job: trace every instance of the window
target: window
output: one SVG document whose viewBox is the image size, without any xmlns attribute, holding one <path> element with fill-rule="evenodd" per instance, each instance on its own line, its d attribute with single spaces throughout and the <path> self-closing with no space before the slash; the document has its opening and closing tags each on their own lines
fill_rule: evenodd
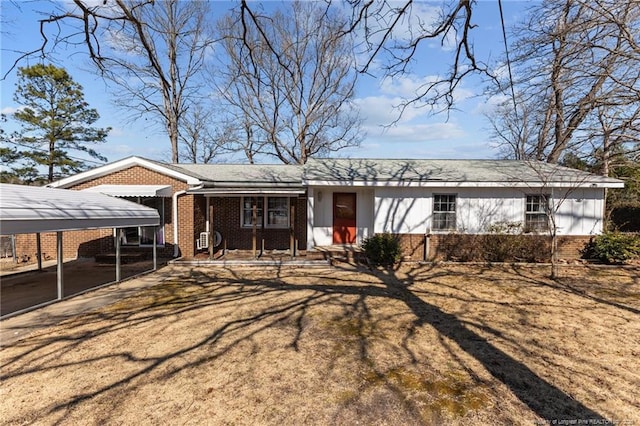
<svg viewBox="0 0 640 426">
<path fill-rule="evenodd" d="M 549 229 L 548 216 L 548 197 L 543 195 L 526 195 L 525 222 L 525 232 L 547 231 Z"/>
<path fill-rule="evenodd" d="M 244 197 L 242 200 L 242 221 L 241 225 L 244 227 L 253 227 L 253 204 L 256 203 L 256 226 L 270 228 L 289 228 L 289 198 L 285 197 Z M 265 204 L 266 206 L 266 222 L 263 215 Z"/>
<path fill-rule="evenodd" d="M 285 197 L 269 197 L 267 204 L 267 220 L 266 227 L 277 227 L 281 228 L 289 226 L 289 199 Z"/>
<path fill-rule="evenodd" d="M 164 245 L 164 198 L 160 197 L 122 197 L 128 200 L 157 210 L 160 216 L 160 224 L 157 228 L 152 226 L 150 227 L 134 227 L 124 228 L 122 231 L 122 237 L 121 244 L 129 246 L 138 246 L 153 245 L 154 228 L 156 233 L 156 243 L 159 245 Z"/>
<path fill-rule="evenodd" d="M 435 230 L 456 230 L 456 195 L 450 195 L 434 194 L 433 201 L 434 199 L 432 228 Z"/>
<path fill-rule="evenodd" d="M 256 208 L 256 221 L 257 227 L 262 227 L 263 207 L 263 197 L 244 197 L 242 202 L 243 207 L 242 218 L 242 227 L 252 227 L 254 223 L 253 222 L 253 206 L 255 202 Z"/>
</svg>

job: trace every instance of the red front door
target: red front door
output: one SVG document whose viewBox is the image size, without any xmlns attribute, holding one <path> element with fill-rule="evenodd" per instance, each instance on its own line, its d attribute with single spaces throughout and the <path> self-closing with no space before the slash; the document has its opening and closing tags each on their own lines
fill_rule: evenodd
<svg viewBox="0 0 640 426">
<path fill-rule="evenodd" d="M 356 193 L 333 193 L 333 244 L 353 244 L 356 240 Z"/>
</svg>

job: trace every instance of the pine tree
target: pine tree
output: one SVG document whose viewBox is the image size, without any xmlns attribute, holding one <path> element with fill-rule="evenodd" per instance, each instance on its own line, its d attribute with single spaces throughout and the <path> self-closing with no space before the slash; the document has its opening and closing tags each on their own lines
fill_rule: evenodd
<svg viewBox="0 0 640 426">
<path fill-rule="evenodd" d="M 87 145 L 104 142 L 110 128 L 97 128 L 90 126 L 100 118 L 98 112 L 90 107 L 85 100 L 82 86 L 73 80 L 66 70 L 52 65 L 37 64 L 33 66 L 19 68 L 18 74 L 19 79 L 13 101 L 22 106 L 12 117 L 21 124 L 21 129 L 11 136 L 11 140 L 18 146 L 22 162 L 36 167 L 43 166 L 48 167 L 47 178 L 48 182 L 63 176 L 81 171 L 88 167 L 85 162 L 70 155 L 69 151 L 79 151 L 95 159 L 106 161 L 105 157 Z"/>
</svg>

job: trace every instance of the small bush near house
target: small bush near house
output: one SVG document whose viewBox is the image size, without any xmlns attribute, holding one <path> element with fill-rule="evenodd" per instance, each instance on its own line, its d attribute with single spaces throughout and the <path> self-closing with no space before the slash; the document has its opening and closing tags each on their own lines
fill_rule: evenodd
<svg viewBox="0 0 640 426">
<path fill-rule="evenodd" d="M 377 234 L 365 240 L 362 245 L 368 260 L 372 266 L 391 266 L 400 260 L 401 256 L 401 248 L 397 237 L 387 232 L 381 234 Z"/>
<path fill-rule="evenodd" d="M 520 225 L 509 223 L 495 225 L 488 229 L 489 234 L 451 234 L 444 236 L 437 250 L 438 256 L 447 261 L 468 262 L 527 262 L 532 263 L 549 261 L 550 246 L 549 237 L 545 235 L 534 235 L 524 234 Z"/>
<path fill-rule="evenodd" d="M 588 259 L 596 259 L 608 264 L 620 264 L 632 260 L 640 258 L 640 236 L 633 234 L 626 234 L 618 232 L 610 232 L 592 238 L 582 251 L 582 257 Z"/>
</svg>

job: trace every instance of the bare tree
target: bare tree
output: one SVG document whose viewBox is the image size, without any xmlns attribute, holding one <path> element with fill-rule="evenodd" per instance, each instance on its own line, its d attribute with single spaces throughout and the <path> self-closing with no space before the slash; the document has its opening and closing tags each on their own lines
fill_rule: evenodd
<svg viewBox="0 0 640 426">
<path fill-rule="evenodd" d="M 354 67 L 353 48 L 349 37 L 337 35 L 347 27 L 346 19 L 311 2 L 293 2 L 288 11 L 278 9 L 271 15 L 253 15 L 257 26 L 241 25 L 242 16 L 232 15 L 220 21 L 219 29 L 222 35 L 223 65 L 217 69 L 222 78 L 217 84 L 218 91 L 243 124 L 246 141 L 239 144 L 239 149 L 244 150 L 251 162 L 255 154 L 271 155 L 288 164 L 304 164 L 310 156 L 325 154 L 358 144 L 361 136 L 359 130 L 360 120 L 352 102 L 356 78 Z"/>
<path fill-rule="evenodd" d="M 106 0 L 99 3 L 80 0 L 72 0 L 72 4 L 40 21 L 44 44 L 30 52 L 25 52 L 18 60 L 37 53 L 44 55 L 48 46 L 61 44 L 84 45 L 100 73 L 117 86 L 116 102 L 130 111 L 156 119 L 161 123 L 169 136 L 173 162 L 179 162 L 178 145 L 181 121 L 188 108 L 201 97 L 197 80 L 213 42 L 208 26 L 209 3 L 201 1 L 157 0 Z M 51 26 L 58 29 L 52 36 L 46 32 Z"/>
<path fill-rule="evenodd" d="M 318 2 L 318 23 L 332 19 L 334 9 L 347 15 L 348 22 L 336 35 L 343 37 L 354 37 L 357 41 L 357 53 L 360 59 L 359 72 L 372 73 L 376 67 L 386 76 L 402 74 L 411 69 L 413 59 L 429 43 L 451 44 L 451 66 L 446 75 L 433 79 L 420 88 L 412 99 L 406 99 L 403 108 L 412 103 L 423 103 L 451 108 L 454 102 L 454 92 L 464 78 L 473 73 L 489 74 L 485 63 L 476 59 L 472 40 L 474 0 L 447 1 L 438 11 L 433 10 L 426 18 L 420 11 L 426 4 L 405 0 L 400 2 L 388 1 L 351 0 L 336 6 L 330 1 L 325 2 L 324 11 Z M 189 10 L 207 7 L 207 2 L 181 2 L 166 0 L 105 0 L 99 3 L 85 0 L 71 0 L 75 10 L 62 8 L 39 21 L 43 43 L 29 52 L 22 52 L 6 73 L 10 72 L 23 58 L 35 55 L 46 55 L 60 43 L 83 46 L 102 72 L 108 73 L 112 65 L 126 64 L 128 58 L 116 55 L 108 46 L 113 37 L 121 30 L 137 39 L 136 52 L 145 57 L 145 64 L 153 75 L 141 78 L 145 82 L 151 79 L 156 81 L 158 93 L 165 98 L 160 105 L 151 106 L 137 98 L 141 109 L 148 108 L 163 118 L 172 143 L 174 161 L 177 154 L 177 135 L 180 115 L 184 113 L 181 102 L 184 90 L 175 85 L 171 66 L 161 60 L 153 34 L 178 35 L 173 40 L 178 52 L 185 52 L 185 46 L 179 42 L 183 38 L 199 42 L 192 45 L 190 66 L 197 69 L 205 41 L 211 39 L 196 37 L 195 25 L 184 27 L 175 32 L 162 32 L 162 26 L 148 20 L 149 15 L 159 14 L 158 10 L 170 5 Z M 282 48 L 269 30 L 271 22 L 260 14 L 260 4 L 242 0 L 239 6 L 239 24 L 246 53 L 254 73 L 258 68 L 250 39 L 258 33 L 262 42 L 262 49 L 268 49 L 280 64 L 286 66 Z M 190 78 L 193 72 L 184 70 L 179 74 L 181 79 Z M 206 17 L 206 13 L 195 13 L 200 17 Z"/>
<path fill-rule="evenodd" d="M 221 154 L 228 152 L 228 145 L 234 140 L 237 129 L 231 123 L 225 122 L 220 123 L 215 120 L 216 110 L 212 107 L 206 108 L 201 105 L 195 105 L 183 116 L 179 138 L 181 143 L 181 158 L 186 162 L 206 164 L 212 162 Z"/>
<path fill-rule="evenodd" d="M 625 138 L 631 136 L 636 140 L 640 126 L 638 115 L 640 108 L 640 49 L 635 38 L 640 30 L 640 2 L 633 0 L 622 1 L 604 0 L 595 2 L 587 0 L 548 0 L 532 8 L 526 22 L 516 30 L 519 37 L 511 47 L 515 55 L 512 64 L 516 76 L 514 82 L 518 103 L 517 110 L 506 108 L 498 112 L 494 125 L 497 135 L 506 133 L 519 138 L 512 155 L 516 157 L 524 154 L 528 157 L 558 163 L 566 152 L 589 156 L 596 147 L 604 153 L 609 152 L 612 143 L 625 143 Z M 518 132 L 513 133 L 514 119 L 519 121 Z"/>
<path fill-rule="evenodd" d="M 426 17 L 421 14 L 421 4 L 412 0 L 398 1 L 349 0 L 346 4 L 340 3 L 340 9 L 351 15 L 348 24 L 336 34 L 340 36 L 355 36 L 357 52 L 362 59 L 357 67 L 361 73 L 371 73 L 374 62 L 379 67 L 383 75 L 392 77 L 406 73 L 411 67 L 415 56 L 422 53 L 421 49 L 427 44 L 434 41 L 452 45 L 450 70 L 443 76 L 431 80 L 418 89 L 414 97 L 405 100 L 400 106 L 402 110 L 412 104 L 417 103 L 448 109 L 454 106 L 454 92 L 466 76 L 479 73 L 493 78 L 489 72 L 487 64 L 476 59 L 472 40 L 471 31 L 477 26 L 471 21 L 475 0 L 446 1 L 438 10 L 434 7 Z M 281 64 L 285 64 L 283 49 L 270 37 L 269 30 L 270 21 L 264 19 L 247 1 L 243 0 L 240 7 L 240 23 L 244 36 L 250 33 L 254 27 L 267 48 Z M 319 19 L 324 20 L 330 19 L 332 1 L 324 2 L 324 11 L 319 5 Z M 245 40 L 248 58 L 255 72 L 258 68 L 252 45 Z"/>
</svg>

